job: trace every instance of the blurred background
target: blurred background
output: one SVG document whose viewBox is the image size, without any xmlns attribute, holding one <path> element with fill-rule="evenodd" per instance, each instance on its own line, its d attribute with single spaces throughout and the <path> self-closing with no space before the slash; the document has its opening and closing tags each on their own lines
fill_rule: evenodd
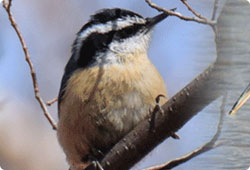
<svg viewBox="0 0 250 170">
<path fill-rule="evenodd" d="M 6 170 L 67 170 L 68 166 L 64 154 L 57 141 L 56 133 L 45 118 L 33 94 L 33 88 L 28 66 L 24 59 L 24 55 L 19 41 L 16 34 L 10 24 L 6 12 L 0 7 L 0 166 Z M 146 17 L 154 16 L 159 13 L 150 7 L 142 0 L 95 0 L 87 1 L 71 0 L 45 0 L 41 1 L 27 0 L 17 1 L 13 0 L 12 12 L 25 39 L 37 74 L 41 96 L 46 101 L 57 97 L 64 67 L 70 56 L 71 46 L 77 32 L 88 20 L 90 15 L 102 8 L 120 7 L 134 11 Z M 174 95 L 211 64 L 216 58 L 216 48 L 214 40 L 214 34 L 211 28 L 205 25 L 184 21 L 174 17 L 170 17 L 158 25 L 154 31 L 149 51 L 150 58 L 160 72 L 166 83 L 169 97 Z M 250 101 L 234 116 L 226 116 L 220 140 L 228 141 L 227 144 L 206 153 L 191 160 L 174 169 L 182 170 L 191 169 L 247 169 L 250 164 L 250 150 L 249 117 Z M 198 147 L 209 140 L 215 133 L 219 118 L 221 97 L 207 107 L 184 126 L 178 133 L 180 140 L 167 139 L 132 169 L 139 169 L 165 162 L 183 155 Z M 200 13 L 209 18 L 212 13 L 214 0 L 188 0 L 192 7 Z M 178 1 L 169 1 L 155 0 L 154 2 L 161 6 L 169 9 L 177 7 L 177 11 L 185 15 L 191 16 L 190 12 Z M 239 84 L 239 92 L 228 95 L 233 100 L 226 105 L 226 111 L 230 110 L 233 104 L 249 81 L 243 78 Z M 48 109 L 57 122 L 57 103 Z M 238 133 L 237 128 L 243 133 Z"/>
</svg>

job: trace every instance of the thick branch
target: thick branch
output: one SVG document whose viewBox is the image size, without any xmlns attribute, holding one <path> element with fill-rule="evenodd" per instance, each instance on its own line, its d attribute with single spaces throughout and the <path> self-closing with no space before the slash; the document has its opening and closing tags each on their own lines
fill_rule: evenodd
<svg viewBox="0 0 250 170">
<path fill-rule="evenodd" d="M 224 117 L 225 115 L 225 105 L 227 96 L 226 93 L 223 97 L 222 103 L 220 109 L 220 116 L 218 125 L 216 131 L 215 135 L 211 138 L 211 140 L 204 144 L 200 147 L 189 153 L 181 157 L 170 161 L 164 164 L 155 166 L 145 169 L 143 170 L 162 170 L 171 169 L 181 164 L 186 162 L 199 155 L 215 148 L 222 145 L 224 143 L 222 142 L 217 142 L 222 130 Z"/>
</svg>

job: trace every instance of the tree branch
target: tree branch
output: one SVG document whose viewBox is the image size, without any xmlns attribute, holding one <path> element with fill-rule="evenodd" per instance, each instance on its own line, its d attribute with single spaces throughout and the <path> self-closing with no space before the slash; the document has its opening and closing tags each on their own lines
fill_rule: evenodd
<svg viewBox="0 0 250 170">
<path fill-rule="evenodd" d="M 190 11 L 197 17 L 201 19 L 207 21 L 205 20 L 209 20 L 208 19 L 200 14 L 193 10 L 191 6 L 188 4 L 186 0 L 181 0 L 181 1 L 188 9 Z"/>
<path fill-rule="evenodd" d="M 215 20 L 218 7 L 218 4 L 219 0 L 214 0 L 214 5 L 212 15 L 211 20 Z"/>
<path fill-rule="evenodd" d="M 32 79 L 33 86 L 35 97 L 40 105 L 41 109 L 42 108 L 44 115 L 47 119 L 51 125 L 54 130 L 56 130 L 56 124 L 52 117 L 49 113 L 47 108 L 46 105 L 43 100 L 40 96 L 39 88 L 38 86 L 36 73 L 29 54 L 26 44 L 24 40 L 13 16 L 11 10 L 12 0 L 9 0 L 7 4 L 6 0 L 3 0 L 3 7 L 6 11 L 7 13 L 12 26 L 16 33 L 19 39 L 22 46 L 25 57 L 25 59 L 30 69 L 30 72 Z"/>
<path fill-rule="evenodd" d="M 149 168 L 143 169 L 146 170 L 162 170 L 171 169 L 178 166 L 179 165 L 186 162 L 199 155 L 206 152 L 211 150 L 223 144 L 223 142 L 217 142 L 219 137 L 221 133 L 221 130 L 223 126 L 223 122 L 225 114 L 225 106 L 227 95 L 226 93 L 223 97 L 222 102 L 220 109 L 220 116 L 218 125 L 216 131 L 215 135 L 211 138 L 211 140 L 204 144 L 200 147 L 189 153 L 181 157 L 170 161 L 164 164 L 155 166 Z"/>
<path fill-rule="evenodd" d="M 49 106 L 53 105 L 54 103 L 58 101 L 58 98 L 55 98 L 51 100 L 46 102 L 46 105 Z"/>
<path fill-rule="evenodd" d="M 183 16 L 183 15 L 179 13 L 174 11 L 168 10 L 157 5 L 150 0 L 145 0 L 148 5 L 155 9 L 159 11 L 164 12 L 170 15 L 175 16 L 183 20 L 188 21 L 193 21 L 199 23 L 211 25 L 215 25 L 216 23 L 217 22 L 206 19 L 201 19 L 193 17 Z M 193 10 L 191 11 L 197 15 L 200 15 L 197 13 Z M 190 6 L 186 3 L 186 4 L 184 3 L 186 6 Z M 201 14 L 200 17 L 202 17 Z M 184 1 L 186 0 L 181 0 Z"/>
</svg>

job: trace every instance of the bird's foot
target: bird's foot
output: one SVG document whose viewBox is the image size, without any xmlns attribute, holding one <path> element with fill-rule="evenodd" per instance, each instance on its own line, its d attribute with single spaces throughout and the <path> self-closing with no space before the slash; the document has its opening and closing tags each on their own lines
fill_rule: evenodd
<svg viewBox="0 0 250 170">
<path fill-rule="evenodd" d="M 152 112 L 150 109 L 151 114 L 150 125 L 150 130 L 153 131 L 154 131 L 155 125 L 155 121 L 156 115 L 158 112 L 163 115 L 164 113 L 164 111 L 160 105 L 160 101 L 161 97 L 166 98 L 166 96 L 165 96 L 161 94 L 159 95 L 155 98 L 155 100 L 156 104 Z M 175 133 L 173 132 L 169 135 L 174 139 L 180 139 L 180 137 Z"/>
</svg>

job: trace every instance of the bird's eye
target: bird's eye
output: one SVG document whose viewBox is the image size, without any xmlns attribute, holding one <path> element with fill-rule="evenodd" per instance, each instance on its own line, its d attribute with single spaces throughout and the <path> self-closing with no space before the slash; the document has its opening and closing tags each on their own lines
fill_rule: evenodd
<svg viewBox="0 0 250 170">
<path fill-rule="evenodd" d="M 129 27 L 129 28 L 124 29 L 123 33 L 127 35 L 129 35 L 133 33 L 134 31 L 133 27 Z"/>
<path fill-rule="evenodd" d="M 133 27 L 130 27 L 123 29 L 119 31 L 119 37 L 122 38 L 126 38 L 131 36 L 134 32 L 134 31 Z"/>
<path fill-rule="evenodd" d="M 134 24 L 134 25 L 127 27 L 117 31 L 115 34 L 115 38 L 116 36 L 118 40 L 119 38 L 119 40 L 128 38 L 134 35 L 139 31 L 140 31 L 143 25 L 139 24 Z"/>
</svg>

